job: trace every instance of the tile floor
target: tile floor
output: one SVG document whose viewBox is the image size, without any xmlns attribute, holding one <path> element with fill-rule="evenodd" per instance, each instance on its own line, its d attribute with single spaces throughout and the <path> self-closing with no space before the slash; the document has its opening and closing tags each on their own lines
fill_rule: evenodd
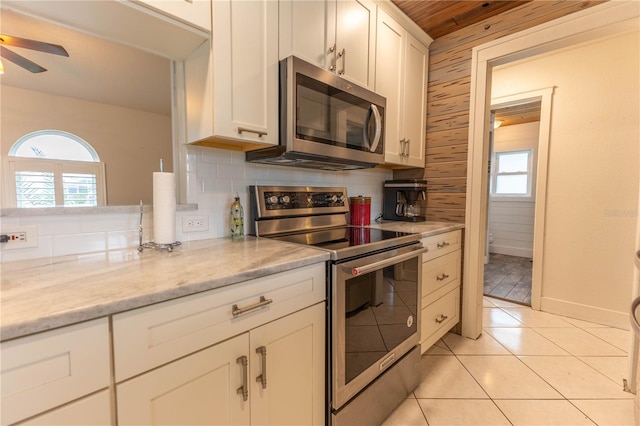
<svg viewBox="0 0 640 426">
<path fill-rule="evenodd" d="M 528 307 L 492 298 L 484 297 L 484 332 L 477 341 L 449 333 L 422 356 L 421 384 L 386 420 L 383 425 L 590 425 L 635 425 L 633 395 L 622 390 L 622 381 L 627 369 L 627 352 L 631 332 L 532 310 Z"/>
<path fill-rule="evenodd" d="M 485 265 L 484 282 L 483 295 L 502 299 L 530 306 L 531 302 L 532 270 L 532 260 L 527 258 L 500 254 L 490 253 L 489 263 Z"/>
</svg>

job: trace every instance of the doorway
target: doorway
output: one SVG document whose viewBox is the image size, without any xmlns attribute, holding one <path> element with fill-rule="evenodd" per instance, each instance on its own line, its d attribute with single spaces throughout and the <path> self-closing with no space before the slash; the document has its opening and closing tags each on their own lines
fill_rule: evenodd
<svg viewBox="0 0 640 426">
<path fill-rule="evenodd" d="M 493 126 L 490 137 L 490 158 L 487 212 L 487 251 L 485 259 L 483 290 L 484 295 L 531 307 L 533 254 L 538 149 L 540 134 L 541 101 L 524 99 L 511 104 L 492 108 Z"/>
</svg>

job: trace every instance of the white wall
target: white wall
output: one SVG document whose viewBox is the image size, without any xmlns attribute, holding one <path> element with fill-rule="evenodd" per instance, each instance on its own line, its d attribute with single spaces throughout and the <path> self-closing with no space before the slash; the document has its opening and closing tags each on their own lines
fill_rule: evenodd
<svg viewBox="0 0 640 426">
<path fill-rule="evenodd" d="M 349 196 L 362 195 L 372 196 L 371 221 L 382 211 L 383 182 L 392 178 L 392 170 L 377 169 L 337 172 L 313 171 L 302 169 L 246 163 L 244 153 L 189 145 L 187 158 L 188 203 L 198 203 L 198 211 L 177 211 L 176 237 L 180 242 L 229 236 L 229 213 L 233 197 L 237 191 L 245 210 L 245 220 L 248 220 L 248 186 L 257 184 L 268 185 L 295 185 L 340 186 L 347 187 Z M 138 235 L 139 213 L 121 213 L 117 214 L 95 214 L 81 215 L 2 217 L 0 223 L 4 225 L 37 224 L 39 247 L 0 252 L 0 262 L 138 247 Z M 182 216 L 207 215 L 209 219 L 209 231 L 201 232 L 183 233 L 181 227 Z M 144 215 L 145 241 L 152 239 L 152 215 Z"/>
<path fill-rule="evenodd" d="M 494 132 L 494 152 L 514 151 L 532 149 L 532 195 L 528 197 L 501 197 L 491 196 L 489 210 L 489 232 L 492 237 L 492 242 L 489 247 L 490 252 L 494 253 L 532 258 L 533 254 L 534 213 L 535 209 L 535 189 L 537 157 L 537 151 L 540 122 L 521 124 L 497 128 Z"/>
<path fill-rule="evenodd" d="M 105 166 L 108 205 L 119 205 L 136 204 L 141 198 L 146 203 L 152 203 L 152 171 L 158 171 L 160 157 L 165 159 L 166 171 L 171 171 L 172 143 L 171 116 L 66 97 L 13 87 L 3 86 L 1 93 L 2 112 L 0 121 L 1 125 L 1 155 L 6 155 L 17 139 L 31 132 L 50 129 L 61 130 L 77 135 L 92 145 L 96 150 Z"/>
<path fill-rule="evenodd" d="M 633 266 L 634 235 L 638 212 L 640 109 L 639 33 L 635 31 L 513 64 L 493 70 L 492 97 L 498 97 L 555 85 L 551 122 L 543 269 L 541 309 L 599 322 L 628 325 L 627 315 L 630 301 Z"/>
</svg>

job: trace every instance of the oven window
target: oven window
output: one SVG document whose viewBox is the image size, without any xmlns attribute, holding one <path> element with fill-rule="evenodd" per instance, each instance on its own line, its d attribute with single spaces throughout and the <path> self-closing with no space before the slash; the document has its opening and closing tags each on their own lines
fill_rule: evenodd
<svg viewBox="0 0 640 426">
<path fill-rule="evenodd" d="M 419 256 L 402 263 L 352 278 L 346 281 L 345 292 L 345 383 L 349 382 L 369 367 L 379 362 L 399 344 L 417 332 L 418 266 Z"/>
</svg>

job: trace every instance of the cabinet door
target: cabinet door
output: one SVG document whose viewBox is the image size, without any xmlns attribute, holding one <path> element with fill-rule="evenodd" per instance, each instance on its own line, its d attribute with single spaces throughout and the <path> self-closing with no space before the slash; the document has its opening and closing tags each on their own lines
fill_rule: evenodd
<svg viewBox="0 0 640 426">
<path fill-rule="evenodd" d="M 413 36 L 407 33 L 405 46 L 404 77 L 404 104 L 402 111 L 404 137 L 407 141 L 407 151 L 408 155 L 406 165 L 417 167 L 425 167 L 425 145 L 426 97 L 426 86 L 428 59 L 428 49 Z"/>
<path fill-rule="evenodd" d="M 118 425 L 226 425 L 249 424 L 250 420 L 249 401 L 244 401 L 242 395 L 238 390 L 243 384 L 243 365 L 236 361 L 242 356 L 246 356 L 250 338 L 246 333 L 132 379 L 117 386 Z"/>
<path fill-rule="evenodd" d="M 376 4 L 369 0 L 338 0 L 336 15 L 336 66 L 338 74 L 359 85 L 374 90 L 376 32 Z"/>
<path fill-rule="evenodd" d="M 378 10 L 376 56 L 375 91 L 386 98 L 385 119 L 385 163 L 402 164 L 404 159 L 402 155 L 403 143 L 401 143 L 402 136 L 403 116 L 402 111 L 403 101 L 401 97 L 402 93 L 404 54 L 404 45 L 406 37 L 406 31 L 382 10 Z"/>
<path fill-rule="evenodd" d="M 181 21 L 195 26 L 206 31 L 211 31 L 211 0 L 134 0 L 132 1 L 142 3 L 152 9 L 157 10 L 166 15 L 176 18 Z"/>
<path fill-rule="evenodd" d="M 333 62 L 333 53 L 329 51 L 335 42 L 335 1 L 317 0 L 302 1 L 296 0 L 279 0 L 279 41 L 280 45 L 279 52 L 280 59 L 294 55 L 321 68 L 329 70 Z"/>
<path fill-rule="evenodd" d="M 251 416 L 253 424 L 270 425 L 324 425 L 325 373 L 325 303 L 321 303 L 250 331 L 251 355 Z"/>
</svg>

